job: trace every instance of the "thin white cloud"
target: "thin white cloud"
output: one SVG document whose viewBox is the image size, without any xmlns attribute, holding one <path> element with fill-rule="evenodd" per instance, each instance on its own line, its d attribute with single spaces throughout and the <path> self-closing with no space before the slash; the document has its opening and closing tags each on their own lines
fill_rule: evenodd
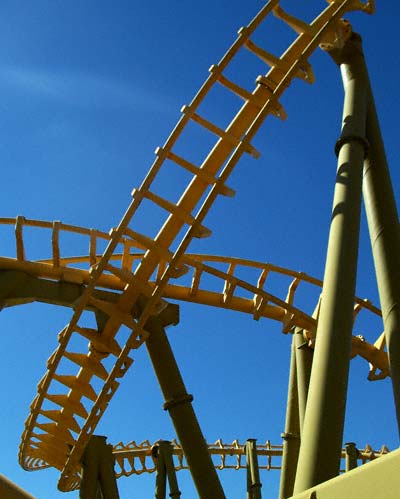
<svg viewBox="0 0 400 499">
<path fill-rule="evenodd" d="M 5 66 L 0 66 L 0 88 L 11 90 L 46 99 L 52 99 L 65 102 L 69 105 L 75 105 L 81 107 L 124 107 L 132 110 L 145 108 L 151 110 L 173 110 L 175 106 L 169 97 L 158 94 L 151 94 L 144 88 L 132 87 L 119 81 L 108 78 L 102 75 L 97 75 L 80 71 L 54 71 Z"/>
</svg>

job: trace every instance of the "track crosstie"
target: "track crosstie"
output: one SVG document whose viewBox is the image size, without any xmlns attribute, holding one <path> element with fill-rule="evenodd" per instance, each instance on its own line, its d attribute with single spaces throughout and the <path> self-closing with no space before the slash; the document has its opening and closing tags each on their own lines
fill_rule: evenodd
<svg viewBox="0 0 400 499">
<path fill-rule="evenodd" d="M 53 466 L 61 471 L 60 490 L 70 490 L 79 487 L 79 463 L 83 450 L 124 375 L 133 361 L 129 353 L 141 346 L 148 336 L 145 326 L 147 321 L 160 305 L 171 278 L 177 278 L 192 268 L 197 276 L 209 270 L 204 263 L 185 254 L 193 238 L 206 237 L 212 233 L 202 224 L 217 196 L 235 194 L 227 185 L 228 178 L 243 154 L 247 153 L 257 158 L 259 154 L 251 144 L 252 139 L 266 118 L 271 114 L 283 119 L 287 116 L 278 100 L 293 81 L 298 78 L 312 83 L 314 78 L 309 58 L 319 45 L 332 46 L 348 33 L 348 25 L 340 20 L 347 12 L 357 10 L 372 13 L 374 9 L 373 1 L 362 2 L 355 0 L 330 0 L 325 10 L 308 25 L 280 9 L 278 0 L 270 0 L 246 27 L 240 29 L 236 40 L 218 64 L 210 68 L 210 75 L 191 103 L 182 109 L 182 116 L 164 145 L 156 150 L 156 158 L 141 186 L 132 192 L 132 201 L 118 226 L 111 231 L 108 245 L 100 259 L 95 258 L 95 246 L 90 246 L 89 259 L 91 264 L 89 280 L 81 297 L 75 304 L 71 320 L 59 334 L 59 346 L 48 361 L 48 369 L 38 386 L 38 394 L 33 401 L 22 438 L 19 458 L 23 467 L 29 470 Z M 274 15 L 297 32 L 299 36 L 281 56 L 272 55 L 252 41 L 252 36 L 268 15 Z M 224 130 L 199 114 L 199 107 L 216 84 L 240 97 L 242 104 Z M 257 77 L 254 90 L 250 91 L 229 80 L 224 73 L 239 51 L 248 50 L 270 67 L 266 75 Z M 177 154 L 176 147 L 186 126 L 193 121 L 215 137 L 215 144 L 203 160 L 196 164 Z M 176 203 L 157 194 L 154 182 L 171 161 L 193 177 L 184 191 L 178 194 Z M 155 237 L 136 231 L 135 226 L 143 202 L 166 212 L 166 216 Z M 111 275 L 126 283 L 116 302 L 111 305 L 94 298 L 94 291 Z M 302 312 L 286 302 L 278 303 L 254 287 L 255 303 L 259 310 L 269 301 L 285 310 L 288 316 L 287 326 L 294 325 L 293 316 L 301 317 Z M 145 249 L 135 269 L 130 268 L 128 253 L 116 266 L 114 257 L 123 241 L 130 241 L 130 246 Z M 83 311 L 91 306 L 101 310 L 109 317 L 101 331 L 86 327 L 82 318 Z M 76 334 L 90 339 L 87 352 L 68 352 L 70 341 Z M 17 260 L 24 261 L 22 235 L 23 219 L 19 218 L 16 223 L 17 245 Z M 228 302 L 235 288 L 242 285 L 239 281 L 220 276 L 227 284 L 225 295 Z M 56 224 L 53 233 L 53 259 L 60 264 L 60 256 L 57 252 L 57 233 L 60 227 Z M 123 325 L 131 331 L 127 341 L 120 344 L 118 333 Z M 64 372 L 62 366 L 66 358 L 76 367 L 76 374 Z M 112 369 L 106 370 L 101 361 L 107 355 L 115 358 Z M 137 318 L 132 318 L 131 310 L 140 300 L 143 305 Z M 102 382 L 102 388 L 97 393 L 91 383 L 93 376 Z M 151 280 L 157 270 L 157 280 Z"/>
</svg>

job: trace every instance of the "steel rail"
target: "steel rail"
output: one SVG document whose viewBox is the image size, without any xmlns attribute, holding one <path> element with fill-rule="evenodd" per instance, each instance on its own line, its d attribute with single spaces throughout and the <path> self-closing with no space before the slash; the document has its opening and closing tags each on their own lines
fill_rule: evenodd
<svg viewBox="0 0 400 499">
<path fill-rule="evenodd" d="M 156 471 L 156 467 L 152 451 L 157 442 L 152 444 L 148 441 L 144 441 L 138 444 L 134 441 L 124 444 L 121 442 L 113 446 L 113 453 L 116 464 L 116 477 L 139 475 L 146 473 L 152 473 Z M 237 470 L 242 469 L 246 469 L 245 450 L 245 444 L 235 440 L 231 443 L 224 443 L 220 439 L 213 443 L 208 445 L 209 452 L 213 457 L 213 461 L 216 468 L 220 470 L 227 469 Z M 256 448 L 259 459 L 259 469 L 268 471 L 281 469 L 281 459 L 283 451 L 283 444 L 273 445 L 269 440 L 264 444 L 257 444 Z M 357 449 L 357 460 L 362 464 L 380 457 L 390 452 L 385 445 L 379 450 L 373 450 L 371 446 L 367 444 L 364 448 Z M 178 471 L 188 469 L 181 446 L 174 439 L 172 442 L 172 452 L 175 458 L 175 470 Z M 346 458 L 346 450 L 342 449 L 342 459 Z"/>
<path fill-rule="evenodd" d="M 271 114 L 284 118 L 285 114 L 277 100 L 296 77 L 312 82 L 313 77 L 308 58 L 320 44 L 330 44 L 341 32 L 340 19 L 347 11 L 359 10 L 367 12 L 372 11 L 373 3 L 353 0 L 330 0 L 327 8 L 309 25 L 284 13 L 279 7 L 277 0 L 270 0 L 249 25 L 240 31 L 238 38 L 217 66 L 212 68 L 211 74 L 190 105 L 183 108 L 183 116 L 163 147 L 158 149 L 156 159 L 140 188 L 132 193 L 133 199 L 117 228 L 112 231 L 110 241 L 100 261 L 91 267 L 91 278 L 81 299 L 76 305 L 70 322 L 59 334 L 59 347 L 49 360 L 47 372 L 39 384 L 38 393 L 31 406 L 31 412 L 27 420 L 20 448 L 20 463 L 27 469 L 51 465 L 63 471 L 58 485 L 61 490 L 76 488 L 80 457 L 101 416 L 119 385 L 118 379 L 124 375 L 132 362 L 129 353 L 140 346 L 148 336 L 144 326 L 157 306 L 171 277 L 184 271 L 182 259 L 193 237 L 205 237 L 211 233 L 201 224 L 218 195 L 231 195 L 232 191 L 225 185 L 227 180 L 243 153 L 258 154 L 250 142 L 267 116 Z M 139 243 L 147 249 L 134 273 L 125 273 L 126 285 L 117 305 L 108 310 L 109 319 L 101 333 L 90 333 L 81 321 L 82 313 L 91 302 L 93 292 L 103 274 L 111 272 L 120 276 L 124 273 L 109 262 L 123 238 L 131 239 L 133 247 Z M 97 395 L 89 384 L 94 372 L 86 366 L 100 363 L 99 352 L 91 348 L 85 356 L 87 360 L 79 365 L 79 370 L 75 377 L 59 372 L 60 361 L 64 358 L 71 335 L 82 334 L 107 348 L 106 353 L 116 356 L 114 367 L 103 376 L 104 387 Z M 300 33 L 294 42 L 281 57 L 269 57 L 267 52 L 254 47 L 250 37 L 266 17 L 272 13 Z M 242 98 L 245 102 L 224 131 L 197 113 L 199 106 L 214 84 L 222 84 Z M 266 76 L 257 78 L 255 89 L 251 92 L 226 83 L 223 71 L 241 48 L 246 48 L 272 67 Z M 217 138 L 215 145 L 199 168 L 176 154 L 173 148 L 188 122 L 195 122 Z M 192 180 L 176 204 L 150 190 L 154 180 L 167 159 L 193 174 Z M 155 238 L 140 233 L 133 229 L 133 222 L 144 200 L 170 213 Z M 127 318 L 127 313 L 142 294 L 147 297 L 147 303 L 137 321 Z M 154 288 L 148 283 L 162 257 L 169 262 Z M 116 336 L 123 323 L 133 331 L 124 346 L 117 344 Z M 68 390 L 60 395 L 51 393 L 55 380 L 66 385 Z M 62 409 L 50 411 L 44 408 L 46 400 L 54 400 Z M 78 429 L 74 415 L 83 414 L 84 424 Z M 17 244 L 18 258 L 24 260 L 23 246 Z M 87 411 L 80 402 L 84 396 L 91 408 Z M 205 199 L 197 213 L 192 214 L 201 199 Z M 180 242 L 177 237 L 187 225 L 187 230 Z M 53 423 L 41 422 L 43 417 L 53 419 Z M 19 235 L 21 224 L 17 222 L 16 230 Z M 72 436 L 71 431 L 77 434 L 76 438 Z"/>
<path fill-rule="evenodd" d="M 252 315 L 254 319 L 267 318 L 281 322 L 286 333 L 294 326 L 304 328 L 310 340 L 314 338 L 317 321 L 312 313 L 306 313 L 294 305 L 296 297 L 304 284 L 309 284 L 321 289 L 323 282 L 302 272 L 298 272 L 279 266 L 239 258 L 214 255 L 187 254 L 182 258 L 191 273 L 191 285 L 187 286 L 188 275 L 176 279 L 168 284 L 164 290 L 163 298 L 173 299 L 244 312 Z M 107 240 L 110 236 L 100 231 L 54 222 L 24 219 L 24 224 L 31 227 L 51 229 L 51 234 L 47 234 L 47 238 L 52 237 L 52 258 L 33 261 L 0 257 L 0 269 L 9 270 L 20 270 L 40 278 L 44 278 L 77 284 L 88 284 L 90 280 L 90 262 L 93 256 L 73 256 L 63 257 L 59 246 L 54 244 L 56 231 L 59 240 L 61 231 L 88 236 L 89 252 L 96 241 L 92 234 Z M 377 369 L 388 376 L 387 356 L 385 352 L 357 336 L 353 338 L 353 355 L 360 355 L 370 363 L 370 373 Z M 143 252 L 130 253 L 130 240 L 122 253 L 113 255 L 111 260 L 120 267 L 131 271 L 143 257 Z M 103 288 L 122 291 L 126 285 L 125 281 L 110 273 L 101 275 L 98 284 Z M 354 304 L 356 316 L 364 309 L 381 317 L 381 311 L 368 300 L 356 297 Z M 264 288 L 274 274 L 282 280 L 281 297 Z M 207 276 L 212 276 L 221 282 L 217 289 L 211 289 L 207 282 Z M 257 278 L 254 284 L 239 276 L 247 273 L 256 271 Z M 0 224 L 16 225 L 16 219 L 0 219 Z M 162 260 L 158 263 L 162 271 L 168 263 Z M 19 234 L 19 243 L 24 246 L 23 233 Z M 213 264 L 223 265 L 226 271 L 215 268 Z M 35 231 L 35 242 L 42 236 Z M 155 287 L 157 283 L 156 279 L 149 283 Z M 73 244 L 69 240 L 68 249 Z M 248 298 L 248 293 L 252 293 L 252 298 Z M 4 307 L 8 303 L 4 298 Z M 78 263 L 80 268 L 73 267 Z M 96 260 L 102 256 L 96 255 Z M 16 304 L 15 297 L 12 304 Z"/>
</svg>

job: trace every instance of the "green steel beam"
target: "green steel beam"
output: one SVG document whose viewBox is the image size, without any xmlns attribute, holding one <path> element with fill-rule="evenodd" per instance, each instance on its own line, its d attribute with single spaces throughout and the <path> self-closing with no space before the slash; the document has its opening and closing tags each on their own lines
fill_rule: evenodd
<svg viewBox="0 0 400 499">
<path fill-rule="evenodd" d="M 396 450 L 388 454 L 323 483 L 297 494 L 292 497 L 292 499 L 375 499 L 379 498 L 386 499 L 398 499 L 400 488 L 400 450 Z"/>
<path fill-rule="evenodd" d="M 247 484 L 247 499 L 262 499 L 261 490 L 262 485 L 260 479 L 258 461 L 256 442 L 256 439 L 248 439 L 245 446 L 246 460 L 247 470 L 246 468 Z"/>
<path fill-rule="evenodd" d="M 362 171 L 366 145 L 365 133 L 367 101 L 367 85 L 360 38 L 354 33 L 342 49 L 338 49 L 333 55 L 340 66 L 345 89 L 342 133 L 337 145 L 338 165 L 321 304 L 307 404 L 302 433 L 300 451 L 294 490 L 297 493 L 323 482 L 339 474 L 351 347 L 351 340 L 354 316 L 353 312 L 357 265 L 362 183 Z"/>
<path fill-rule="evenodd" d="M 0 473 L 0 499 L 37 499 L 26 491 L 22 489 L 17 485 L 6 477 Z"/>
<path fill-rule="evenodd" d="M 304 423 L 304 419 L 307 401 L 310 380 L 313 357 L 313 350 L 308 345 L 304 338 L 304 332 L 301 328 L 296 328 L 294 334 L 295 350 L 296 360 L 297 382 L 299 416 L 300 429 L 299 434 L 301 434 Z"/>
<path fill-rule="evenodd" d="M 146 341 L 146 345 L 152 364 L 165 400 L 164 409 L 168 411 L 175 429 L 186 459 L 196 488 L 200 499 L 225 499 L 225 495 L 221 485 L 206 443 L 195 414 L 192 404 L 193 397 L 188 394 L 162 323 L 156 315 L 147 320 L 145 327 L 150 334 Z"/>
<path fill-rule="evenodd" d="M 106 444 L 106 437 L 92 435 L 82 457 L 82 476 L 79 497 L 81 499 L 119 499 L 119 495 L 116 480 L 114 466 L 114 460 L 112 452 L 112 446 Z"/>
<path fill-rule="evenodd" d="M 394 396 L 399 432 L 400 434 L 400 258 L 400 236 L 399 219 L 383 142 L 372 91 L 369 84 L 368 95 L 367 128 L 367 137 L 370 144 L 370 151 L 364 163 L 363 195 L 364 199 L 371 242 L 380 300 Z"/>
<path fill-rule="evenodd" d="M 55 281 L 30 275 L 22 271 L 14 270 L 0 270 L 0 308 L 15 306 L 34 302 L 38 302 L 67 307 L 73 307 L 75 302 L 80 298 L 85 289 L 85 285 L 60 281 Z M 178 314 L 179 305 L 168 303 L 159 316 L 165 326 L 178 323 Z M 97 299 L 112 303 L 116 303 L 121 295 L 117 292 L 94 289 L 93 296 Z M 87 309 L 95 313 L 98 327 L 100 331 L 108 319 L 108 316 L 94 307 L 89 305 Z M 132 317 L 137 317 L 139 310 L 136 304 L 131 311 Z M 138 299 L 141 303 L 144 299 L 143 297 Z"/>
<path fill-rule="evenodd" d="M 283 451 L 281 469 L 280 486 L 279 499 L 286 499 L 292 495 L 293 491 L 300 445 L 299 405 L 298 395 L 297 364 L 296 352 L 297 348 L 296 332 L 292 337 L 291 356 L 288 390 L 285 428 L 285 432 L 282 434 L 283 442 Z"/>
<path fill-rule="evenodd" d="M 179 490 L 173 458 L 171 441 L 159 441 L 154 450 L 154 456 L 156 459 L 156 484 L 155 499 L 166 499 L 166 482 L 168 478 L 170 492 L 168 496 L 174 499 L 179 499 L 181 493 Z"/>
<path fill-rule="evenodd" d="M 347 472 L 357 467 L 358 451 L 355 443 L 353 442 L 347 442 L 349 443 L 345 443 L 345 452 L 346 472 Z"/>
<path fill-rule="evenodd" d="M 30 303 L 35 301 L 62 306 L 72 307 L 74 303 L 81 295 L 85 289 L 85 285 L 51 280 L 30 275 L 25 272 L 17 270 L 0 270 L 0 305 L 3 307 L 8 307 Z M 116 302 L 120 294 L 116 292 L 101 290 L 95 290 L 93 295 L 97 298 L 105 301 Z"/>
</svg>

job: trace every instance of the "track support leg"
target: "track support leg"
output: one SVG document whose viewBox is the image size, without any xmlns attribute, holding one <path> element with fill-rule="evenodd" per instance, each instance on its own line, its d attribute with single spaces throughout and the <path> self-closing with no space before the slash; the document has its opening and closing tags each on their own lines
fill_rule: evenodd
<svg viewBox="0 0 400 499">
<path fill-rule="evenodd" d="M 279 499 L 286 499 L 292 496 L 297 465 L 300 443 L 299 406 L 297 377 L 296 340 L 296 334 L 292 336 L 291 357 L 287 403 L 285 428 L 285 432 L 281 435 L 283 439 L 283 454 L 282 458 Z"/>
<path fill-rule="evenodd" d="M 147 321 L 145 328 L 150 334 L 146 342 L 146 346 L 165 400 L 164 409 L 168 411 L 171 418 L 184 453 L 195 485 L 200 499 L 225 499 L 225 495 L 221 485 L 193 408 L 191 403 L 194 398 L 187 393 L 185 386 L 162 323 L 158 317 L 154 316 Z"/>
<path fill-rule="evenodd" d="M 370 146 L 370 151 L 364 163 L 363 194 L 370 236 L 382 313 L 386 343 L 389 359 L 390 370 L 397 416 L 398 428 L 400 435 L 400 258 L 400 240 L 399 219 L 383 142 L 371 87 L 369 86 L 368 93 L 367 136 Z"/>
<path fill-rule="evenodd" d="M 345 457 L 346 465 L 346 472 L 357 467 L 358 450 L 357 449 L 356 444 L 352 442 L 349 442 L 345 444 L 345 449 L 346 459 Z"/>
<path fill-rule="evenodd" d="M 258 462 L 257 454 L 256 441 L 255 439 L 248 439 L 246 443 L 245 449 L 246 453 L 247 475 L 247 499 L 262 499 L 261 493 L 261 489 L 262 485 L 260 481 Z"/>
<path fill-rule="evenodd" d="M 362 172 L 367 143 L 365 136 L 367 103 L 367 79 L 359 35 L 353 34 L 342 49 L 337 49 L 336 60 L 340 65 L 345 91 L 342 132 L 341 136 L 337 144 L 338 166 L 321 304 L 314 355 L 297 471 L 294 490 L 295 494 L 303 491 L 332 478 L 339 474 L 351 347 L 351 340 L 353 324 L 353 313 L 356 277 L 361 204 Z"/>
<path fill-rule="evenodd" d="M 106 437 L 102 436 L 92 436 L 84 452 L 82 462 L 82 476 L 79 499 L 119 499 L 119 495 L 116 480 L 114 468 L 114 459 L 112 453 L 112 446 L 106 444 Z"/>
<path fill-rule="evenodd" d="M 154 449 L 154 453 L 156 460 L 156 484 L 155 499 L 166 499 L 166 481 L 168 480 L 170 491 L 169 497 L 175 499 L 179 499 L 182 493 L 179 491 L 173 459 L 171 443 L 168 441 L 160 441 Z"/>
<path fill-rule="evenodd" d="M 313 357 L 313 350 L 308 345 L 304 337 L 304 330 L 296 327 L 294 336 L 296 363 L 297 383 L 299 418 L 300 427 L 299 434 L 300 436 L 304 425 L 304 420 L 308 394 Z"/>
</svg>

